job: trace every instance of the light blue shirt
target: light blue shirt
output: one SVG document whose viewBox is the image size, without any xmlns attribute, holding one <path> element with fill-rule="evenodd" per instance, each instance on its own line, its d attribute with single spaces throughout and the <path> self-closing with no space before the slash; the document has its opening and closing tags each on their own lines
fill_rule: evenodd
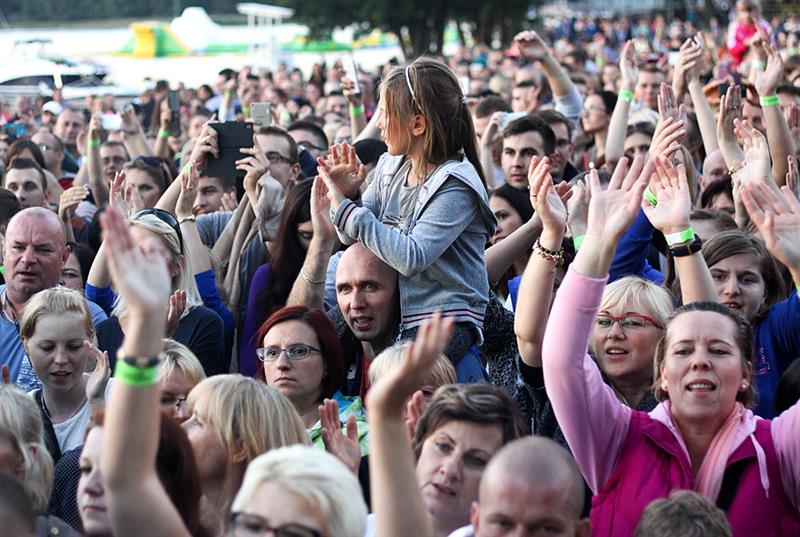
<svg viewBox="0 0 800 537">
<path fill-rule="evenodd" d="M 41 383 L 35 373 L 31 363 L 26 354 L 19 335 L 18 329 L 15 322 L 6 318 L 6 315 L 0 315 L 0 365 L 9 365 L 12 382 L 26 392 L 41 387 Z M 87 299 L 87 304 L 92 314 L 93 321 L 96 327 L 102 321 L 107 319 L 105 312 L 96 304 Z M 6 285 L 0 285 L 0 297 L 5 298 Z"/>
</svg>

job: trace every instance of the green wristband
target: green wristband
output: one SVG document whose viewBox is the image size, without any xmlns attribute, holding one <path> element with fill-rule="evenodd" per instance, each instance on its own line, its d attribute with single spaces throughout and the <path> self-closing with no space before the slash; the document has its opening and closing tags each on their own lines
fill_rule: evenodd
<svg viewBox="0 0 800 537">
<path fill-rule="evenodd" d="M 160 128 L 157 134 L 158 138 L 165 138 L 165 139 L 170 137 L 170 133 L 167 129 L 161 128 Z"/>
<path fill-rule="evenodd" d="M 665 234 L 665 238 L 669 247 L 674 246 L 680 244 L 686 243 L 694 240 L 695 234 L 692 226 L 690 226 L 684 230 L 677 233 Z"/>
<path fill-rule="evenodd" d="M 190 163 L 186 163 L 182 168 L 181 170 L 184 175 L 188 175 L 190 173 L 191 165 Z"/>
<path fill-rule="evenodd" d="M 356 107 L 350 106 L 349 110 L 351 115 L 358 116 L 363 115 L 364 113 L 364 105 L 360 105 Z"/>
<path fill-rule="evenodd" d="M 93 148 L 98 147 L 101 145 L 101 141 L 98 139 L 88 139 L 87 141 L 87 145 L 89 148 Z"/>
<path fill-rule="evenodd" d="M 645 190 L 643 195 L 644 197 L 649 203 L 652 207 L 656 207 L 657 205 L 657 199 L 656 195 L 650 190 L 649 185 Z"/>
<path fill-rule="evenodd" d="M 585 235 L 580 235 L 578 236 L 573 238 L 573 243 L 575 251 L 577 252 L 583 243 L 585 238 Z"/>
<path fill-rule="evenodd" d="M 632 91 L 630 90 L 624 89 L 619 92 L 619 98 L 628 103 L 632 102 L 634 95 Z"/>
<path fill-rule="evenodd" d="M 249 106 L 245 106 L 243 107 L 242 108 L 242 112 L 245 117 L 250 117 L 250 108 Z"/>
<path fill-rule="evenodd" d="M 158 378 L 158 366 L 140 368 L 130 364 L 123 360 L 118 359 L 116 363 L 114 377 L 120 382 L 131 386 L 144 387 L 156 385 Z"/>
<path fill-rule="evenodd" d="M 779 105 L 779 95 L 771 95 L 769 96 L 763 96 L 759 99 L 761 107 L 766 107 Z"/>
</svg>

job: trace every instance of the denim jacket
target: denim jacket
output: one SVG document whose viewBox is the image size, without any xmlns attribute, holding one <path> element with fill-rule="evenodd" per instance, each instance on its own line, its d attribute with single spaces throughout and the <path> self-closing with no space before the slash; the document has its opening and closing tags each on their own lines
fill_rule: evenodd
<svg viewBox="0 0 800 537">
<path fill-rule="evenodd" d="M 401 313 L 401 331 L 419 326 L 438 309 L 460 322 L 474 324 L 482 342 L 482 326 L 489 295 L 488 279 L 484 256 L 485 245 L 494 232 L 496 221 L 489 207 L 487 191 L 474 167 L 466 158 L 448 161 L 436 169 L 423 184 L 416 200 L 411 223 L 403 233 L 383 223 L 385 213 L 384 200 L 390 188 L 405 180 L 404 175 L 397 173 L 404 161 L 405 156 L 392 156 L 387 153 L 378 162 L 373 179 L 362 198 L 363 206 L 346 199 L 331 216 L 342 243 L 349 244 L 359 241 L 387 264 L 397 270 Z"/>
</svg>

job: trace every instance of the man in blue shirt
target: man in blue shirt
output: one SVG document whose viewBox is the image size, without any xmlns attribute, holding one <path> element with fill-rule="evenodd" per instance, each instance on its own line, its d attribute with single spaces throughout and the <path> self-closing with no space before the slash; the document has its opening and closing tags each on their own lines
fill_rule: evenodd
<svg viewBox="0 0 800 537">
<path fill-rule="evenodd" d="M 0 365 L 8 364 L 12 381 L 22 389 L 28 391 L 35 388 L 40 384 L 26 355 L 19 336 L 19 326 L 26 305 L 32 296 L 40 291 L 59 285 L 62 269 L 69 256 L 69 250 L 66 245 L 63 225 L 57 215 L 48 209 L 37 207 L 31 207 L 16 214 L 8 224 L 3 251 L 3 256 L 6 285 L 0 286 L 0 304 L 2 311 L 0 318 Z M 106 315 L 97 305 L 88 302 L 95 324 L 105 319 Z"/>
</svg>

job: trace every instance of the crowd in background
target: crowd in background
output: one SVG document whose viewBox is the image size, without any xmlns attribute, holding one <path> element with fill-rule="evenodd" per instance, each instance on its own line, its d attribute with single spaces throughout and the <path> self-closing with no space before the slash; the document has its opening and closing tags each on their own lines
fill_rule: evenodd
<svg viewBox="0 0 800 537">
<path fill-rule="evenodd" d="M 344 59 L 303 72 L 281 63 L 276 69 L 223 69 L 198 88 L 159 81 L 129 104 L 104 94 L 69 104 L 56 95 L 0 104 L 0 231 L 2 242 L 0 341 L 0 520 L 12 535 L 273 535 L 285 537 L 572 535 L 796 535 L 800 530 L 800 187 L 800 20 L 795 16 L 764 19 L 758 0 L 739 0 L 726 20 L 668 20 L 661 14 L 644 17 L 570 17 L 516 35 L 510 46 L 460 46 L 453 56 L 394 60 L 370 72 Z"/>
</svg>

